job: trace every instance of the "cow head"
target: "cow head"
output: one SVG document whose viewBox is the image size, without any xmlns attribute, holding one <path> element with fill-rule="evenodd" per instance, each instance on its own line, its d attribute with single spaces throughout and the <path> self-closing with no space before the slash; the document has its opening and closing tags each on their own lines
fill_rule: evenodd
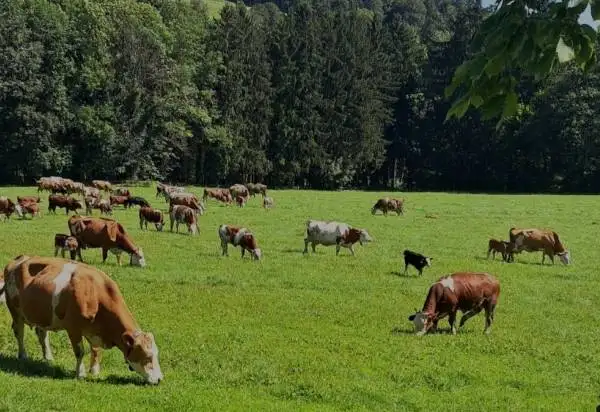
<svg viewBox="0 0 600 412">
<path fill-rule="evenodd" d="M 570 264 L 570 255 L 568 251 L 566 251 L 556 254 L 558 255 L 560 260 L 563 264 L 568 265 Z"/>
<path fill-rule="evenodd" d="M 429 329 L 433 326 L 432 316 L 426 313 L 422 312 L 416 311 L 416 313 L 408 317 L 408 320 L 412 322 L 414 326 L 417 336 L 421 336 L 427 333 Z"/>
<path fill-rule="evenodd" d="M 262 256 L 262 252 L 260 248 L 256 248 L 252 250 L 251 249 L 251 253 L 255 260 L 260 260 Z"/>
<path fill-rule="evenodd" d="M 373 241 L 372 237 L 371 237 L 365 229 L 361 229 L 360 232 L 360 236 L 359 241 L 361 245 L 366 244 Z"/>
<path fill-rule="evenodd" d="M 156 226 L 157 231 L 162 231 L 163 227 L 164 227 L 164 223 L 161 221 L 162 222 L 155 223 L 155 228 Z"/>
<path fill-rule="evenodd" d="M 425 266 L 430 267 L 431 267 L 431 262 L 433 258 L 431 257 L 425 257 L 424 260 Z"/>
<path fill-rule="evenodd" d="M 130 369 L 141 375 L 149 384 L 158 384 L 163 378 L 158 358 L 158 349 L 155 342 L 153 334 L 139 331 L 132 332 L 125 332 L 122 336 L 125 348 L 124 355 Z"/>
<path fill-rule="evenodd" d="M 146 264 L 143 252 L 141 248 L 136 251 L 136 252 L 131 254 L 130 257 L 130 265 L 135 266 L 144 267 L 147 265 Z"/>
</svg>

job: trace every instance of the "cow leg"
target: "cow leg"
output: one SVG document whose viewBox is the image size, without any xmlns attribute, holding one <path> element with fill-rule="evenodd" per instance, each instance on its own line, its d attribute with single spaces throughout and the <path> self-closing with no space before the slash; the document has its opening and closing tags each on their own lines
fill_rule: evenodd
<svg viewBox="0 0 600 412">
<path fill-rule="evenodd" d="M 494 304 L 488 304 L 486 307 L 486 315 L 484 332 L 485 334 L 489 334 L 490 332 L 490 328 L 494 319 L 496 305 Z"/>
<path fill-rule="evenodd" d="M 118 266 L 121 266 L 121 253 L 115 253 Z"/>
<path fill-rule="evenodd" d="M 102 248 L 102 258 L 103 258 L 102 262 L 104 263 L 106 260 L 108 256 L 108 249 L 104 248 Z"/>
<path fill-rule="evenodd" d="M 18 349 L 18 359 L 27 359 L 27 354 L 24 343 L 24 319 L 20 314 L 16 313 L 11 310 L 11 313 L 13 316 L 12 328 L 16 339 L 17 339 Z"/>
<path fill-rule="evenodd" d="M 545 261 L 545 252 L 543 252 L 542 255 L 542 262 L 541 264 L 543 265 Z"/>
<path fill-rule="evenodd" d="M 311 242 L 311 246 L 312 248 L 313 254 L 316 253 L 316 244 L 315 242 Z"/>
<path fill-rule="evenodd" d="M 482 310 L 480 309 L 473 309 L 464 313 L 461 319 L 459 326 L 459 328 L 462 328 L 466 322 L 467 320 L 476 315 Z"/>
<path fill-rule="evenodd" d="M 348 248 L 350 251 L 352 256 L 356 255 L 355 254 L 353 249 L 353 245 L 351 243 L 350 246 Z"/>
<path fill-rule="evenodd" d="M 408 267 L 408 263 L 405 263 L 405 269 L 404 274 L 408 273 L 407 272 Z"/>
<path fill-rule="evenodd" d="M 99 375 L 100 371 L 100 362 L 102 358 L 102 350 L 100 347 L 96 347 L 91 344 L 90 343 L 91 350 L 91 354 L 90 369 L 89 371 L 92 376 L 96 376 Z"/>
<path fill-rule="evenodd" d="M 56 257 L 58 254 L 58 250 L 59 252 L 60 247 L 56 246 L 55 249 L 54 257 Z"/>
<path fill-rule="evenodd" d="M 53 357 L 51 349 L 49 342 L 49 336 L 47 331 L 41 328 L 35 327 L 35 332 L 38 338 L 38 340 L 42 348 L 43 356 L 46 361 L 52 361 Z"/>
<path fill-rule="evenodd" d="M 338 243 L 340 242 L 336 243 L 336 256 L 339 255 L 339 254 L 341 247 L 340 243 Z"/>
<path fill-rule="evenodd" d="M 221 243 L 222 249 L 222 256 L 228 256 L 228 243 L 226 241 L 222 241 Z"/>
<path fill-rule="evenodd" d="M 241 247 L 241 257 L 244 258 L 245 254 L 245 248 L 243 247 Z"/>
<path fill-rule="evenodd" d="M 456 311 L 451 311 L 449 314 L 449 322 L 451 329 L 452 334 L 455 335 L 456 335 L 457 332 L 455 322 L 456 324 Z"/>
<path fill-rule="evenodd" d="M 61 255 L 64 260 L 65 257 L 65 252 L 66 252 L 65 248 L 62 248 L 61 251 Z"/>
<path fill-rule="evenodd" d="M 308 252 L 308 242 L 309 244 L 308 238 L 306 238 L 304 239 L 305 247 L 303 253 L 303 254 L 307 254 Z"/>
<path fill-rule="evenodd" d="M 86 374 L 85 367 L 83 363 L 83 357 L 85 353 L 85 350 L 81 334 L 74 332 L 69 332 L 69 338 L 71 342 L 76 359 L 76 377 L 80 379 L 85 378 Z"/>
<path fill-rule="evenodd" d="M 81 253 L 81 247 L 78 247 L 76 250 L 76 254 L 80 261 L 83 262 L 82 256 Z"/>
</svg>

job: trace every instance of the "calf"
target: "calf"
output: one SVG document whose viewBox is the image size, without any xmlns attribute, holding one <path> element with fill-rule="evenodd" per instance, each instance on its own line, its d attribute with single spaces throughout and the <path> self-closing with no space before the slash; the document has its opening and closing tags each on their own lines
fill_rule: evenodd
<svg viewBox="0 0 600 412">
<path fill-rule="evenodd" d="M 274 206 L 274 202 L 273 198 L 265 196 L 264 195 L 263 202 L 263 206 L 265 209 L 269 209 L 273 207 Z"/>
<path fill-rule="evenodd" d="M 499 240 L 494 239 L 490 239 L 488 243 L 487 259 L 489 259 L 491 252 L 492 256 L 492 259 L 496 259 L 495 258 L 496 253 L 500 253 L 502 257 L 503 261 L 507 261 L 508 262 L 511 258 L 512 253 L 509 251 L 511 250 L 510 246 L 510 242 Z"/>
<path fill-rule="evenodd" d="M 65 208 L 66 215 L 68 215 L 70 210 L 76 213 L 78 209 L 82 209 L 82 206 L 79 200 L 77 200 L 69 196 L 52 194 L 48 197 L 49 204 L 48 208 L 50 212 L 56 213 L 56 208 Z"/>
<path fill-rule="evenodd" d="M 128 197 L 126 201 L 125 202 L 125 207 L 128 208 L 132 207 L 133 205 L 137 205 L 141 207 L 150 207 L 150 205 L 148 201 L 141 197 L 135 196 L 137 197 Z"/>
<path fill-rule="evenodd" d="M 404 273 L 406 274 L 409 265 L 411 265 L 417 269 L 420 275 L 422 275 L 422 271 L 424 267 L 431 267 L 431 262 L 433 258 L 424 256 L 424 255 L 410 251 L 411 250 L 404 250 L 403 255 L 404 255 L 405 269 Z"/>
<path fill-rule="evenodd" d="M 158 349 L 152 334 L 141 330 L 126 304 L 117 284 L 103 272 L 91 266 L 58 258 L 34 257 L 21 255 L 9 262 L 4 269 L 4 284 L 0 290 L 0 294 L 6 294 L 6 303 L 12 318 L 12 328 L 18 344 L 18 359 L 26 359 L 27 355 L 24 342 L 25 324 L 34 328 L 42 349 L 44 359 L 48 361 L 53 359 L 48 332 L 66 330 L 76 358 L 76 378 L 85 378 L 86 369 L 83 363 L 84 349 L 83 337 L 90 343 L 91 349 L 90 373 L 97 376 L 100 371 L 100 360 L 102 348 L 111 348 L 116 346 L 122 353 L 130 369 L 138 373 L 150 384 L 158 384 L 163 378 L 158 358 Z"/>
<path fill-rule="evenodd" d="M 148 223 L 153 223 L 158 231 L 162 231 L 164 225 L 164 221 L 163 212 L 158 209 L 154 209 L 150 207 L 142 207 L 139 209 L 139 213 L 140 229 L 142 230 L 147 229 Z"/>
<path fill-rule="evenodd" d="M 240 246 L 241 250 L 241 257 L 244 257 L 246 250 L 247 250 L 255 260 L 260 260 L 262 253 L 260 248 L 258 248 L 256 240 L 253 234 L 248 229 L 230 225 L 222 224 L 218 230 L 218 234 L 221 241 L 222 251 L 222 255 L 228 256 L 228 244 L 232 244 L 234 246 Z"/>
<path fill-rule="evenodd" d="M 544 265 L 546 254 L 550 259 L 554 265 L 554 256 L 557 255 L 563 264 L 568 265 L 570 262 L 570 256 L 569 251 L 565 248 L 556 232 L 548 230 L 534 229 L 521 229 L 511 228 L 509 232 L 510 245 L 512 253 L 519 253 L 523 251 L 531 252 L 542 251 L 542 263 Z"/>
<path fill-rule="evenodd" d="M 354 254 L 353 246 L 357 241 L 362 245 L 370 242 L 373 240 L 365 229 L 360 229 L 352 228 L 345 223 L 320 221 L 314 220 L 310 220 L 306 222 L 306 231 L 307 235 L 304 240 L 305 246 L 303 253 L 308 253 L 308 245 L 310 242 L 314 254 L 316 251 L 316 245 L 319 244 L 326 246 L 336 245 L 336 256 L 342 247 L 348 248 L 353 256 Z"/>
<path fill-rule="evenodd" d="M 65 252 L 68 251 L 70 252 L 70 256 L 72 260 L 76 260 L 76 256 L 77 250 L 79 246 L 76 238 L 65 234 L 55 234 L 54 244 L 55 248 L 54 256 L 57 257 L 59 250 L 63 259 L 65 256 Z"/>
<path fill-rule="evenodd" d="M 5 220 L 8 220 L 13 213 L 15 212 L 16 208 L 16 207 L 12 200 L 6 197 L 0 197 L 0 215 L 3 215 Z"/>
<path fill-rule="evenodd" d="M 188 226 L 188 230 L 192 235 L 196 235 L 199 230 L 199 227 L 197 217 L 197 213 L 191 208 L 187 206 L 183 205 L 174 205 L 170 211 L 170 229 L 172 233 L 174 224 L 176 224 L 176 230 L 178 234 L 178 232 L 180 223 L 184 223 Z"/>
<path fill-rule="evenodd" d="M 236 204 L 240 207 L 244 207 L 247 201 L 247 198 L 243 196 L 239 195 L 236 198 Z"/>
<path fill-rule="evenodd" d="M 487 273 L 465 272 L 458 272 L 441 278 L 431 286 L 421 311 L 409 316 L 408 320 L 413 322 L 416 331 L 418 336 L 425 335 L 428 331 L 437 329 L 437 323 L 441 319 L 449 315 L 449 322 L 453 335 L 457 332 L 455 325 L 456 315 L 459 309 L 463 314 L 459 327 L 460 329 L 468 319 L 476 315 L 484 308 L 486 315 L 484 333 L 489 334 L 500 292 L 500 285 L 498 280 L 493 276 Z"/>
</svg>

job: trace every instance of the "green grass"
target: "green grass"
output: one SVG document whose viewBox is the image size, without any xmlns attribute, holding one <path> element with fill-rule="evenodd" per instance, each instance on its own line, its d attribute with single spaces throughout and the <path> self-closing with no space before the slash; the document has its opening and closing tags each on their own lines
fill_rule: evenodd
<svg viewBox="0 0 600 412">
<path fill-rule="evenodd" d="M 114 277 L 142 328 L 153 332 L 161 352 L 161 366 L 166 379 L 157 387 L 141 386 L 139 377 L 128 371 L 118 350 L 105 351 L 100 378 L 78 382 L 73 379 L 75 359 L 64 332 L 50 334 L 56 360 L 45 366 L 33 331 L 26 329 L 26 345 L 36 364 L 24 365 L 15 360 L 17 349 L 6 307 L 0 307 L 0 410 L 23 410 L 120 410 L 279 410 L 534 411 L 582 411 L 596 408 L 600 386 L 598 328 L 600 322 L 597 229 L 600 218 L 600 198 L 592 196 L 504 196 L 407 193 L 406 216 L 371 216 L 370 207 L 382 193 L 270 191 L 277 204 L 272 211 L 261 210 L 258 197 L 245 208 L 223 207 L 210 200 L 207 214 L 201 218 L 201 236 L 139 231 L 136 211 L 117 210 L 115 215 L 145 252 L 148 268 L 117 267 L 114 255 L 103 265 L 100 250 L 84 250 L 84 259 Z M 501 280 L 501 294 L 491 335 L 483 335 L 483 314 L 471 319 L 457 336 L 441 333 L 417 338 L 406 317 L 422 305 L 429 286 L 443 274 L 461 270 L 489 271 Z M 485 259 L 488 237 L 506 238 L 511 226 L 548 227 L 557 231 L 571 252 L 573 265 L 539 265 L 541 255 L 522 253 L 513 265 Z M 68 233 L 65 214 L 46 215 L 39 219 L 2 224 L 1 264 L 21 253 L 52 255 L 53 233 Z M 357 245 L 355 258 L 345 250 L 336 258 L 334 247 L 318 247 L 316 255 L 302 256 L 304 225 L 308 218 L 339 220 L 368 229 L 376 241 L 363 248 Z M 254 231 L 264 252 L 263 262 L 242 261 L 238 249 L 231 250 L 228 259 L 220 256 L 217 228 L 220 223 L 241 224 Z M 434 256 L 433 267 L 426 269 L 422 277 L 392 274 L 404 271 L 400 253 L 405 247 Z M 166 210 L 164 202 L 155 200 L 153 187 L 132 190 Z M 35 194 L 34 188 L 0 188 L 0 195 Z M 445 332 L 449 327 L 445 319 L 439 325 Z M 437 219 L 424 218 L 426 214 L 437 214 Z"/>
</svg>

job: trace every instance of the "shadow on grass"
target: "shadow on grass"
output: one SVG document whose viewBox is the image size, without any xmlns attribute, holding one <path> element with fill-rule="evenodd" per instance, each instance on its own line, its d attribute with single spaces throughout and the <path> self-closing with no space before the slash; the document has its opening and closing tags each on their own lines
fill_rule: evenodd
<svg viewBox="0 0 600 412">
<path fill-rule="evenodd" d="M 299 254 L 303 254 L 303 249 L 300 248 L 298 249 L 287 248 L 282 250 L 283 253 L 290 253 Z M 306 255 L 313 253 L 311 252 Z"/>
<path fill-rule="evenodd" d="M 398 326 L 391 329 L 391 334 L 396 335 L 412 335 L 416 336 L 416 333 L 413 327 L 409 326 L 403 327 L 398 327 Z M 425 335 L 434 335 L 438 334 L 447 335 L 451 335 L 451 327 L 446 327 L 442 328 L 438 327 L 436 331 L 430 331 Z M 466 334 L 470 334 L 474 332 L 471 330 L 462 330 L 458 329 L 457 335 Z"/>
<path fill-rule="evenodd" d="M 417 279 L 423 277 L 417 273 L 419 272 L 417 272 L 412 273 L 409 271 L 407 272 L 393 271 L 389 273 L 391 274 L 389 275 L 398 276 L 396 277 L 412 278 Z"/>
<path fill-rule="evenodd" d="M 74 372 L 68 372 L 60 366 L 55 366 L 46 361 L 33 359 L 18 359 L 17 357 L 13 357 L 0 354 L 0 370 L 10 373 L 15 373 L 29 377 L 48 377 L 58 379 L 74 379 Z"/>
<path fill-rule="evenodd" d="M 113 375 L 109 375 L 106 379 L 98 381 L 101 383 L 117 385 L 128 385 L 132 384 L 138 386 L 149 386 L 151 385 L 144 381 L 139 377 L 135 375 L 125 376 Z"/>
</svg>

